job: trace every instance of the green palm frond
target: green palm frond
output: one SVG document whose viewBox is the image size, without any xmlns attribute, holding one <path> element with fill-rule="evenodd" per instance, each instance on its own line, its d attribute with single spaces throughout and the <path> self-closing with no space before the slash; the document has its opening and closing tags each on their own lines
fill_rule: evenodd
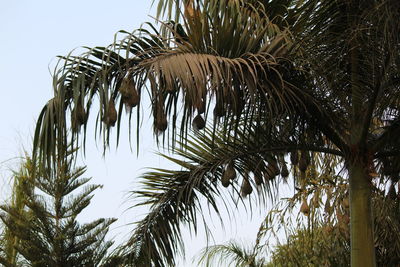
<svg viewBox="0 0 400 267">
<path fill-rule="evenodd" d="M 154 169 L 142 176 L 143 189 L 133 191 L 134 196 L 140 200 L 140 205 L 150 205 L 150 211 L 145 218 L 137 223 L 131 238 L 120 253 L 123 262 L 147 266 L 162 266 L 175 264 L 174 255 L 182 249 L 181 228 L 184 223 L 196 232 L 199 217 L 202 209 L 200 202 L 205 199 L 210 208 L 219 216 L 221 207 L 217 200 L 222 199 L 224 206 L 228 207 L 227 199 L 236 206 L 240 203 L 244 203 L 245 199 L 252 191 L 256 191 L 259 198 L 260 205 L 265 205 L 267 198 L 275 199 L 277 186 L 280 182 L 279 174 L 287 167 L 283 155 L 288 151 L 307 149 L 314 149 L 306 144 L 290 143 L 286 140 L 275 139 L 271 129 L 254 121 L 253 127 L 245 128 L 240 125 L 238 129 L 227 132 L 223 125 L 213 132 L 213 125 L 186 139 L 184 143 L 180 143 L 174 152 L 174 157 L 162 155 L 166 160 L 178 165 L 182 170 Z M 316 152 L 332 152 L 335 158 L 335 150 L 326 148 L 316 148 Z M 334 161 L 328 160 L 327 167 Z M 222 189 L 231 186 L 231 190 Z M 249 205 L 250 211 L 254 206 Z M 315 161 L 311 164 L 319 164 Z M 293 171 L 297 172 L 296 166 Z"/>
<path fill-rule="evenodd" d="M 261 267 L 265 266 L 265 262 L 261 259 L 257 259 L 257 251 L 254 251 L 254 249 L 247 249 L 240 245 L 236 242 L 230 242 L 225 245 L 217 245 L 204 248 L 201 253 L 199 263 L 207 267 L 220 265 L 221 266 L 226 266 L 249 267 Z"/>
<path fill-rule="evenodd" d="M 398 181 L 400 167 L 398 158 L 399 144 L 393 137 L 397 134 L 400 109 L 399 58 L 400 7 L 397 0 L 334 1 L 306 0 L 280 1 L 204 0 L 192 1 L 159 0 L 158 17 L 166 15 L 167 20 L 157 29 L 151 24 L 133 33 L 121 32 L 124 38 L 107 47 L 96 47 L 79 56 L 71 54 L 62 58 L 54 73 L 54 98 L 47 103 L 39 117 L 35 133 L 34 148 L 38 149 L 41 161 L 48 165 L 54 164 L 57 140 L 65 143 L 70 130 L 75 147 L 83 131 L 84 144 L 89 111 L 97 100 L 96 136 L 101 136 L 106 149 L 110 142 L 110 128 L 116 125 L 118 142 L 124 105 L 128 111 L 129 123 L 134 119 L 139 129 L 144 92 L 148 91 L 155 134 L 165 134 L 175 147 L 175 136 L 180 133 L 178 155 L 189 152 L 190 162 L 176 161 L 183 169 L 183 173 L 157 169 L 148 178 L 148 190 L 140 192 L 158 213 L 150 213 L 151 219 L 142 221 L 133 243 L 140 247 L 130 256 L 160 265 L 165 261 L 172 264 L 171 256 L 178 246 L 174 238 L 179 236 L 178 224 L 171 219 L 170 224 L 160 225 L 174 211 L 195 221 L 194 209 L 198 194 L 204 186 L 218 195 L 217 181 L 228 163 L 228 154 L 238 161 L 233 167 L 247 180 L 248 171 L 266 168 L 269 157 L 288 152 L 295 158 L 300 156 L 302 161 L 295 169 L 303 176 L 315 157 L 308 152 L 322 152 L 321 162 L 331 165 L 332 157 L 341 156 L 350 181 L 364 182 L 365 192 L 370 192 L 370 183 L 376 172 L 391 169 L 388 174 L 380 173 L 384 179 L 391 178 L 394 183 Z M 210 121 L 212 112 L 214 122 L 206 136 L 213 141 L 208 147 L 213 153 L 222 143 L 227 153 L 218 159 L 208 156 L 203 159 L 190 154 L 191 141 L 185 142 L 194 115 L 198 126 Z M 166 232 L 173 230 L 177 233 L 173 238 L 155 237 L 149 227 Z M 235 154 L 239 148 L 245 148 L 246 157 Z M 364 194 L 365 208 L 370 206 L 371 198 Z M 203 142 L 200 135 L 194 138 L 195 142 Z M 370 244 L 369 249 L 371 263 L 373 251 Z M 369 212 L 364 210 L 365 216 L 372 220 Z M 358 224 L 354 231 L 367 225 Z M 213 196 L 205 196 L 213 204 Z M 136 117 L 130 112 L 136 107 Z M 161 191 L 154 194 L 152 187 Z M 354 226 L 361 220 L 352 220 Z M 162 205 L 163 201 L 173 206 Z M 244 187 L 250 190 L 248 182 Z"/>
<path fill-rule="evenodd" d="M 244 107 L 261 105 L 271 116 L 294 111 L 311 103 L 315 106 L 312 95 L 294 86 L 301 74 L 286 58 L 292 46 L 290 33 L 268 17 L 263 6 L 257 7 L 237 5 L 234 1 L 225 8 L 215 12 L 217 19 L 205 11 L 182 25 L 166 22 L 158 32 L 150 23 L 147 30 L 143 28 L 132 33 L 120 32 L 126 36 L 107 47 L 96 47 L 78 56 L 72 54 L 62 57 L 54 73 L 54 97 L 43 109 L 38 119 L 33 146 L 39 150 L 41 159 L 51 163 L 50 157 L 54 156 L 55 139 L 66 139 L 69 129 L 72 129 L 72 141 L 79 142 L 79 133 L 83 131 L 84 143 L 89 112 L 95 100 L 100 102 L 96 120 L 97 134 L 102 135 L 105 146 L 109 146 L 110 128 L 117 124 L 117 140 L 119 136 L 123 106 L 128 110 L 140 104 L 144 89 L 148 87 L 154 119 L 154 127 L 156 133 L 165 131 L 169 123 L 174 134 L 180 121 L 181 136 L 187 131 L 188 121 L 195 115 L 195 111 L 202 113 L 205 105 L 209 107 L 214 103 L 214 114 L 218 117 L 225 117 L 227 121 L 242 113 L 249 114 L 243 111 Z M 135 117 L 139 128 L 139 107 L 136 116 L 129 115 L 129 121 Z M 183 114 L 178 111 L 183 107 L 178 102 L 184 99 Z M 178 38 L 178 33 L 185 36 L 185 42 Z M 236 8 L 241 8 L 242 12 L 238 13 Z"/>
</svg>

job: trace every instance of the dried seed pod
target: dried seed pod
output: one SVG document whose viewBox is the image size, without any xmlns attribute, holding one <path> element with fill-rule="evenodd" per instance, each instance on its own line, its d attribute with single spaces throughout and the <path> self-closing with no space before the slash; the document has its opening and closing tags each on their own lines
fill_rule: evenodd
<svg viewBox="0 0 400 267">
<path fill-rule="evenodd" d="M 285 178 L 287 178 L 289 176 L 289 172 L 287 167 L 286 164 L 283 164 L 281 168 L 281 176 Z"/>
<path fill-rule="evenodd" d="M 247 177 L 243 179 L 243 182 L 241 188 L 241 192 L 243 197 L 245 197 L 252 193 L 253 189 L 251 186 L 250 181 L 249 183 L 248 177 Z"/>
<path fill-rule="evenodd" d="M 300 157 L 299 164 L 299 170 L 302 172 L 306 172 L 306 171 L 308 167 L 309 163 L 307 159 L 307 154 L 309 153 L 305 152 L 302 152 Z"/>
<path fill-rule="evenodd" d="M 227 166 L 224 172 L 224 176 L 225 174 L 229 179 L 230 180 L 235 180 L 236 178 L 236 171 L 235 171 L 233 162 L 230 162 Z"/>
<path fill-rule="evenodd" d="M 225 170 L 221 179 L 221 182 L 224 187 L 228 187 L 230 184 L 230 179 L 228 175 L 227 174 L 226 170 Z"/>
<path fill-rule="evenodd" d="M 232 162 L 230 162 L 224 171 L 222 176 L 222 180 L 221 180 L 224 187 L 230 186 L 229 185 L 231 180 L 234 180 L 236 177 L 236 172 L 235 170 Z"/>
<path fill-rule="evenodd" d="M 280 172 L 277 161 L 273 156 L 272 158 L 271 158 L 267 160 L 268 164 L 267 168 L 268 168 L 273 172 L 274 176 L 280 175 Z"/>
<path fill-rule="evenodd" d="M 193 120 L 192 125 L 195 130 L 200 130 L 204 128 L 206 124 L 205 120 L 203 118 L 199 113 Z"/>
<path fill-rule="evenodd" d="M 87 118 L 86 119 L 86 114 L 85 110 L 81 101 L 79 100 L 75 107 L 73 112 L 76 118 L 77 123 L 80 125 L 84 124 L 85 123 Z"/>
<path fill-rule="evenodd" d="M 282 154 L 278 156 L 279 162 L 279 166 L 280 164 L 281 169 L 280 173 L 283 178 L 287 178 L 289 176 L 289 172 L 287 166 L 286 167 L 286 162 L 284 158 L 284 155 Z"/>
<path fill-rule="evenodd" d="M 167 129 L 168 125 L 168 124 L 165 112 L 162 110 L 158 112 L 157 111 L 157 116 L 155 122 L 155 126 L 158 131 L 163 132 Z"/>
<path fill-rule="evenodd" d="M 127 109 L 130 109 L 138 105 L 140 100 L 140 97 L 133 81 L 129 79 L 124 79 L 121 86 L 119 90 L 122 96 L 122 100 L 125 105 L 126 105 Z"/>
<path fill-rule="evenodd" d="M 267 183 L 271 180 L 275 178 L 274 170 L 270 169 L 268 165 L 264 173 L 264 179 L 266 183 L 267 181 Z"/>
<path fill-rule="evenodd" d="M 293 151 L 291 152 L 290 153 L 290 160 L 292 165 L 297 165 L 299 161 L 298 154 L 298 152 L 297 151 Z"/>
<path fill-rule="evenodd" d="M 123 103 L 125 104 L 128 109 L 130 109 L 137 106 L 138 105 L 140 101 L 140 97 L 138 93 L 135 88 L 132 88 L 131 93 L 127 96 L 122 98 Z"/>
<path fill-rule="evenodd" d="M 122 97 L 128 97 L 130 93 L 129 87 L 130 79 L 126 78 L 124 78 L 121 83 L 120 88 L 119 86 L 118 90 L 121 94 Z"/>
<path fill-rule="evenodd" d="M 103 120 L 108 127 L 113 126 L 115 126 L 115 124 L 117 120 L 117 112 L 115 106 L 114 99 L 112 98 L 110 98 L 104 120 Z"/>
<path fill-rule="evenodd" d="M 74 131 L 78 130 L 80 126 L 84 124 L 87 120 L 87 116 L 84 108 L 80 100 L 79 100 L 77 104 L 75 106 L 72 112 L 71 120 L 72 128 Z"/>
<path fill-rule="evenodd" d="M 308 216 L 310 211 L 310 209 L 307 203 L 306 199 L 304 199 L 300 208 L 300 213 L 301 211 L 304 215 Z"/>
</svg>

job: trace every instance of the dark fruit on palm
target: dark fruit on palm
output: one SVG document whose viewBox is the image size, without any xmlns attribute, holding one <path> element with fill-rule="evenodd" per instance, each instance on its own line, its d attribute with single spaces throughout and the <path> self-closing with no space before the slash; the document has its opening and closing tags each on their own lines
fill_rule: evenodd
<svg viewBox="0 0 400 267">
<path fill-rule="evenodd" d="M 204 128 L 206 124 L 205 120 L 204 119 L 199 113 L 193 120 L 192 125 L 195 130 L 200 130 Z"/>
</svg>

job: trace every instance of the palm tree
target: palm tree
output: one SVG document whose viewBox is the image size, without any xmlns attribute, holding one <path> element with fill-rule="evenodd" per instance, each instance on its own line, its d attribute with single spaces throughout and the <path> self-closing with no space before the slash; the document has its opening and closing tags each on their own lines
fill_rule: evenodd
<svg viewBox="0 0 400 267">
<path fill-rule="evenodd" d="M 144 88 L 148 89 L 156 134 L 164 133 L 168 140 L 175 140 L 176 131 L 180 131 L 180 139 L 185 140 L 192 117 L 195 128 L 202 128 L 207 120 L 214 115 L 214 129 L 221 127 L 223 142 L 230 141 L 240 131 L 245 132 L 253 124 L 269 129 L 268 139 L 263 145 L 263 152 L 271 159 L 289 151 L 294 158 L 300 154 L 299 169 L 306 171 L 309 152 L 319 152 L 327 160 L 335 156 L 342 158 L 350 183 L 351 240 L 352 266 L 375 266 L 371 206 L 371 183 L 378 174 L 397 183 L 400 168 L 398 135 L 400 94 L 398 70 L 399 58 L 399 4 L 397 0 L 337 1 L 224 0 L 182 1 L 170 0 L 159 2 L 159 15 L 166 14 L 168 20 L 157 30 L 152 24 L 133 33 L 121 32 L 125 37 L 107 47 L 96 47 L 79 56 L 71 55 L 62 58 L 54 74 L 54 98 L 47 103 L 40 114 L 36 128 L 34 145 L 44 163 L 51 166 L 57 139 L 66 139 L 69 131 L 73 131 L 72 138 L 77 143 L 81 132 L 85 142 L 88 114 L 96 97 L 100 102 L 96 127 L 103 138 L 105 146 L 109 145 L 111 127 L 117 124 L 117 140 L 120 132 L 123 106 L 128 110 L 130 122 L 132 108 L 141 106 Z M 141 240 L 141 244 L 156 245 L 134 253 L 161 265 L 162 259 L 171 264 L 169 257 L 177 247 L 164 245 L 174 243 L 177 221 L 172 228 L 163 228 L 170 238 L 154 243 Z M 193 204 L 193 187 L 189 187 L 179 209 L 169 211 L 185 218 L 194 218 L 185 209 Z M 172 186 L 169 181 L 175 174 L 164 173 L 164 183 Z M 201 185 L 200 175 L 196 175 L 200 190 L 210 189 Z M 136 124 L 140 124 L 140 108 L 137 108 Z M 153 202 L 154 206 L 150 214 L 161 207 Z M 221 172 L 223 164 L 210 173 Z M 153 226 L 154 221 L 146 221 L 146 227 Z M 203 177 L 211 174 L 204 170 Z M 256 139 L 262 136 L 255 132 Z"/>
<path fill-rule="evenodd" d="M 247 249 L 243 247 L 239 244 L 234 242 L 229 242 L 228 244 L 222 245 L 216 245 L 209 247 L 205 248 L 202 253 L 199 263 L 205 266 L 217 266 L 214 264 L 223 265 L 242 267 L 264 267 L 265 263 L 263 259 L 257 259 L 257 255 L 256 246 L 252 249 Z"/>
</svg>

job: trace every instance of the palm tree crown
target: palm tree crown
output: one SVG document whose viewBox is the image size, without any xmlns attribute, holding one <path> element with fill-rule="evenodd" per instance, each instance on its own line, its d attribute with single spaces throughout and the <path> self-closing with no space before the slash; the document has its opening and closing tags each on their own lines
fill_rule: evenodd
<svg viewBox="0 0 400 267">
<path fill-rule="evenodd" d="M 180 131 L 181 141 L 186 137 L 193 117 L 194 128 L 201 129 L 213 117 L 213 131 L 221 132 L 222 143 L 228 143 L 235 147 L 235 136 L 242 135 L 241 145 L 257 140 L 264 140 L 255 153 L 263 153 L 264 163 L 249 169 L 255 173 L 260 168 L 265 171 L 269 163 L 289 152 L 300 157 L 299 170 L 306 171 L 311 152 L 318 152 L 328 167 L 331 158 L 341 157 L 349 174 L 352 221 L 353 266 L 372 266 L 373 258 L 371 202 L 371 183 L 377 173 L 398 182 L 400 164 L 398 135 L 400 130 L 399 115 L 400 92 L 398 71 L 399 63 L 399 4 L 397 0 L 331 1 L 224 0 L 182 1 L 159 1 L 158 14 L 166 14 L 168 19 L 158 30 L 151 24 L 132 33 L 121 32 L 125 37 L 107 47 L 96 47 L 79 56 L 69 55 L 60 59 L 60 64 L 54 74 L 54 98 L 47 103 L 40 114 L 35 134 L 35 145 L 43 162 L 51 165 L 57 139 L 66 139 L 71 129 L 73 140 L 79 141 L 80 132 L 85 137 L 89 111 L 97 97 L 100 103 L 96 121 L 98 131 L 103 134 L 105 146 L 109 145 L 110 129 L 116 124 L 118 139 L 124 105 L 128 111 L 130 122 L 132 109 L 136 107 L 137 115 L 135 122 L 139 125 L 139 113 L 145 89 L 149 92 L 156 136 L 163 133 L 175 141 L 176 131 Z M 172 255 L 177 246 L 171 246 L 177 222 L 173 222 L 170 229 L 165 229 L 170 235 L 153 239 L 155 244 L 137 253 L 160 267 L 163 261 L 173 265 Z M 188 191 L 182 209 L 169 211 L 185 218 L 194 218 L 184 209 L 193 204 L 192 193 L 195 187 L 185 187 Z M 227 162 L 220 162 L 220 167 L 201 172 L 202 177 L 220 172 Z M 154 202 L 154 211 L 161 207 L 159 202 Z M 179 183 L 185 183 L 195 176 L 191 175 Z M 148 221 L 146 226 L 153 227 L 156 221 Z M 361 251 L 370 257 L 362 257 Z"/>
</svg>

